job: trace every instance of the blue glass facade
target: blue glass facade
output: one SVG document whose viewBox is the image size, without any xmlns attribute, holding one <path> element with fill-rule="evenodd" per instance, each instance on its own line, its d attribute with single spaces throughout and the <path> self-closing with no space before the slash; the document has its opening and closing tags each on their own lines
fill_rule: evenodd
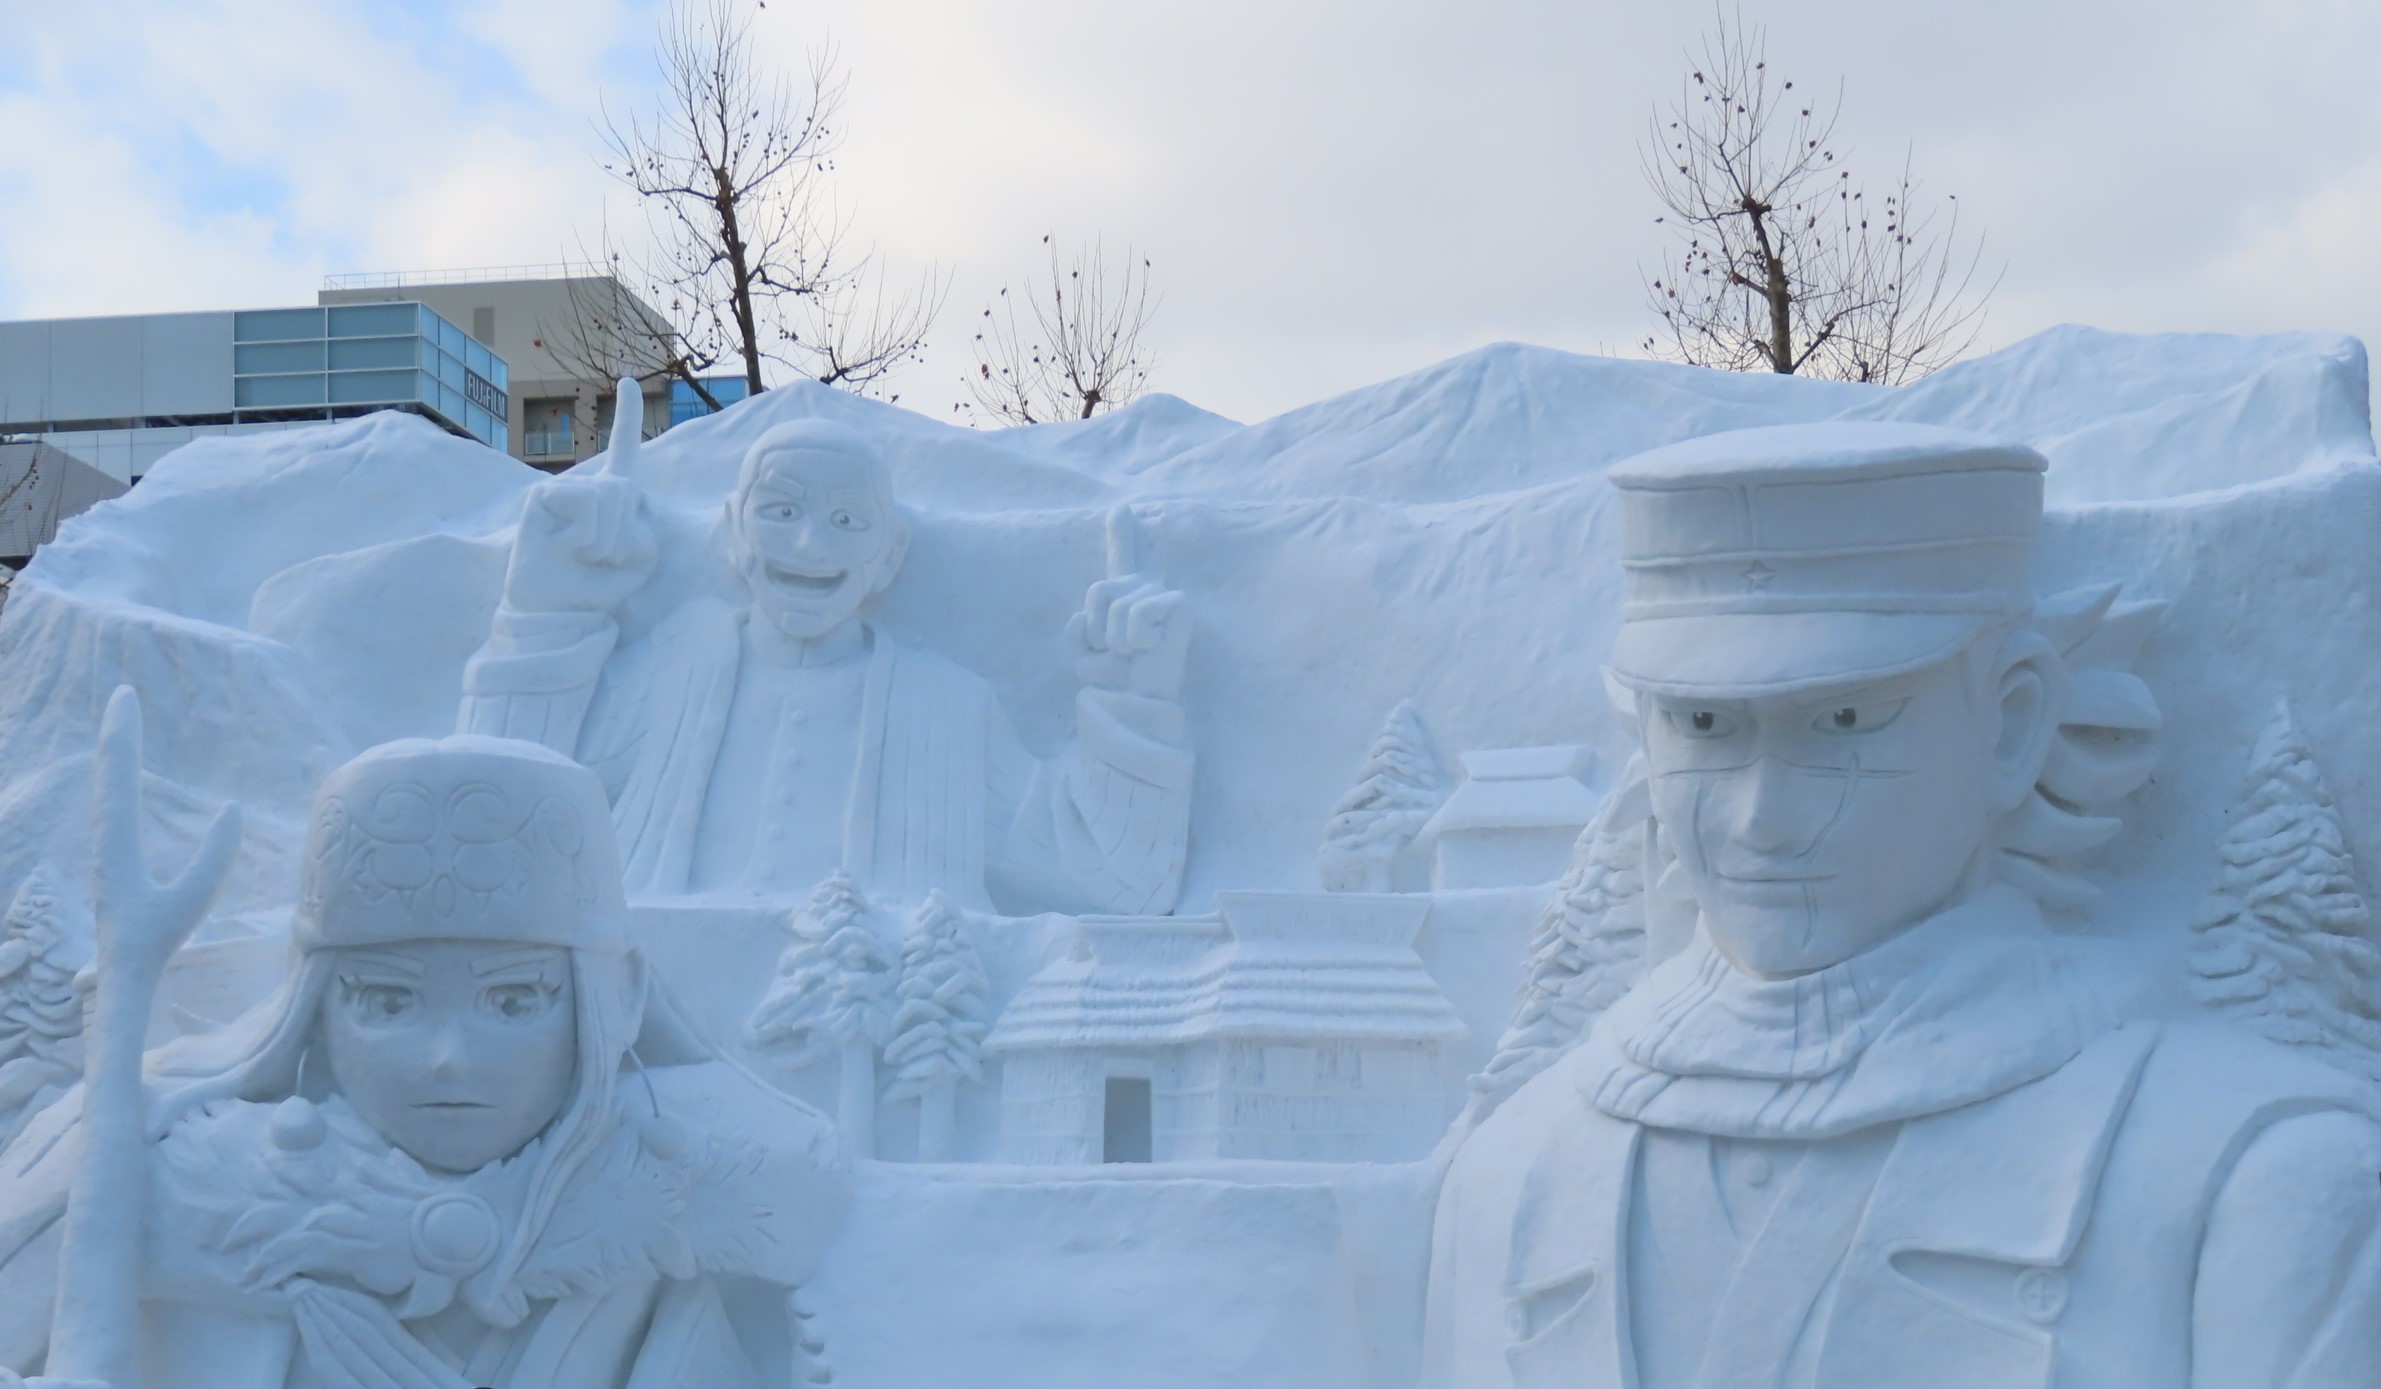
<svg viewBox="0 0 2381 1389">
<path fill-rule="evenodd" d="M 687 382 L 672 381 L 670 397 L 670 426 L 675 426 L 711 413 L 711 409 Z M 743 376 L 702 377 L 704 385 L 723 406 L 748 398 L 748 384 Z"/>
<path fill-rule="evenodd" d="M 417 302 L 392 302 L 249 311 L 234 314 L 234 401 L 238 413 L 314 410 L 347 414 L 359 407 L 408 408 L 501 451 L 508 447 L 509 373 L 506 363 L 455 325 Z"/>
</svg>

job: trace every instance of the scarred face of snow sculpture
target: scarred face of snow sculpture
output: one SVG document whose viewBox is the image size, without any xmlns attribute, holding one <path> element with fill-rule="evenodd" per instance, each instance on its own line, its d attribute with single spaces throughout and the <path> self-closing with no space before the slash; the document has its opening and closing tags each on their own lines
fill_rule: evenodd
<svg viewBox="0 0 2381 1389">
<path fill-rule="evenodd" d="M 2043 675 L 2023 645 L 2004 651 L 1996 644 L 1891 680 L 1721 699 L 1649 694 L 1639 705 L 1654 807 L 1713 944 L 1737 970 L 1759 977 L 1789 976 L 1841 964 L 1968 893 L 1990 876 L 1986 847 L 1996 821 L 2030 795 L 2048 745 Z"/>
<path fill-rule="evenodd" d="M 659 549 L 635 468 L 637 407 L 628 406 L 602 475 L 559 478 L 531 490 L 489 640 L 465 671 L 461 729 L 539 741 L 595 769 L 612 801 L 632 895 L 721 894 L 794 902 L 838 872 L 880 903 L 914 905 L 940 890 L 957 905 L 1134 912 L 1170 911 L 1185 863 L 1192 757 L 1180 696 L 1191 628 L 1182 597 L 1138 570 L 1129 511 L 1112 518 L 1109 576 L 1094 584 L 1069 628 L 1080 677 L 1074 742 L 1046 760 L 1028 753 L 984 680 L 931 654 L 907 649 L 867 618 L 867 603 L 897 578 L 910 533 L 876 449 L 857 432 L 819 419 L 780 424 L 754 441 L 718 528 L 743 601 L 689 596 L 639 639 L 623 644 L 615 612 L 655 576 Z"/>
<path fill-rule="evenodd" d="M 24 1220 L 69 1196 L 68 1215 L 127 1180 L 94 1153 L 145 1161 L 149 1228 L 107 1232 L 144 1250 L 138 1288 L 91 1274 L 71 1223 L 56 1288 L 63 1309 L 128 1300 L 139 1309 L 106 1336 L 61 1310 L 52 1346 L 47 1305 L 0 1310 L 0 1365 L 101 1368 L 123 1383 L 127 1337 L 151 1347 L 147 1389 L 277 1385 L 549 1388 L 671 1374 L 687 1382 L 755 1384 L 753 1356 L 785 1357 L 787 1304 L 729 1314 L 718 1277 L 794 1287 L 808 1274 L 840 1210 L 843 1174 L 824 1120 L 718 1060 L 684 1027 L 630 945 L 607 804 L 589 772 L 534 744 L 468 736 L 384 744 L 330 775 L 312 811 L 293 932 L 293 969 L 281 993 L 222 1031 L 189 1038 L 148 1059 L 149 1095 L 132 1099 L 133 1144 L 101 1143 L 116 1110 L 100 1070 L 123 1016 L 121 937 L 103 894 L 98 1018 L 90 1089 L 47 1110 L 0 1164 L 0 1201 L 18 1245 L 0 1252 L 0 1280 L 30 1289 L 59 1251 Z M 101 877 L 143 871 L 136 840 Z M 102 760 L 131 758 L 137 731 Z"/>
<path fill-rule="evenodd" d="M 1681 444 L 1616 467 L 1630 589 L 1610 671 L 1636 705 L 1661 891 L 1693 907 L 1687 937 L 1650 942 L 1656 962 L 1571 1052 L 1529 1081 L 1464 1140 L 1439 1200 L 1430 1291 L 1426 1380 L 1445 1389 L 1573 1384 L 2194 1386 L 2357 1383 L 2381 1339 L 2381 1123 L 2373 1090 L 2243 1036 L 2124 1019 L 2084 956 L 2043 922 L 2042 905 L 2073 902 L 2081 883 L 2061 862 L 2116 832 L 2115 803 L 2148 775 L 2157 707 L 2125 665 L 2151 610 L 2113 606 L 2114 590 L 2036 605 L 2028 582 L 2044 464 L 2029 450 L 1943 429 L 1881 424 L 1744 431 Z"/>
</svg>

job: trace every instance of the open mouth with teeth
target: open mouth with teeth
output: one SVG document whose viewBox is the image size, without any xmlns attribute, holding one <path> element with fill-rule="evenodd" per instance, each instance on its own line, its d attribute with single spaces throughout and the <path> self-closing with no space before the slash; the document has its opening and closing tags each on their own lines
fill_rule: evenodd
<svg viewBox="0 0 2381 1389">
<path fill-rule="evenodd" d="M 765 572 L 772 584 L 780 589 L 796 593 L 824 596 L 841 588 L 848 577 L 848 571 L 821 576 L 788 569 L 773 564 L 766 566 Z"/>
</svg>

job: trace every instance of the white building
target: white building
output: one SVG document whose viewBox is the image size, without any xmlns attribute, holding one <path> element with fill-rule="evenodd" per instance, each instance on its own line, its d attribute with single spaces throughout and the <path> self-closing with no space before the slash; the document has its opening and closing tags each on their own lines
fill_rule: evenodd
<svg viewBox="0 0 2381 1389">
<path fill-rule="evenodd" d="M 598 453 L 609 441 L 617 377 L 623 372 L 651 376 L 658 344 L 675 340 L 669 321 L 603 266 L 559 264 L 469 269 L 338 274 L 327 278 L 317 300 L 327 306 L 412 301 L 460 325 L 510 366 L 511 387 L 496 446 L 535 466 L 555 471 Z M 656 377 L 645 382 L 644 435 L 653 438 L 672 423 L 672 383 Z"/>
<path fill-rule="evenodd" d="M 1427 857 L 1434 890 L 1518 887 L 1554 881 L 1566 870 L 1577 835 L 1595 819 L 1600 802 L 1586 780 L 1593 762 L 1592 750 L 1580 744 L 1477 750 L 1461 754 L 1464 780 L 1416 836 L 1416 849 Z"/>
<path fill-rule="evenodd" d="M 411 411 L 455 433 L 503 448 L 509 369 L 501 358 L 419 302 L 399 301 L 335 306 L 0 322 L 0 437 L 41 442 L 125 483 L 141 477 L 162 455 L 197 437 L 278 429 L 392 409 Z"/>
<path fill-rule="evenodd" d="M 54 538 L 60 522 L 82 513 L 99 502 L 123 494 L 128 485 L 43 442 L 0 442 L 0 566 L 22 567 L 37 548 Z"/>
<path fill-rule="evenodd" d="M 1002 1153 L 1006 1161 L 1043 1164 L 1255 1158 L 1327 1161 L 1405 1160 L 1424 1156 L 1447 1120 L 1442 1052 L 1466 1030 L 1412 947 L 1430 903 L 1422 895 L 1219 893 L 1216 917 L 1084 918 L 1073 953 L 1031 978 L 1006 1008 L 986 1046 L 1001 1061 Z"/>
</svg>

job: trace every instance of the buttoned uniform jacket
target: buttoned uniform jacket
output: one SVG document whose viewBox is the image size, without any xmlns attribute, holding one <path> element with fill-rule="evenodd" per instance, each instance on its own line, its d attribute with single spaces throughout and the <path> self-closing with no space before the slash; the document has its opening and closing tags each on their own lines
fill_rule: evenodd
<svg viewBox="0 0 2381 1389">
<path fill-rule="evenodd" d="M 1833 1297 L 1818 1300 L 1816 1384 L 1828 1389 L 2370 1389 L 2381 1373 L 2381 1095 L 2346 1074 L 2242 1034 L 2204 1027 L 2131 1024 L 2104 1034 L 2055 1073 L 1992 1098 L 1901 1124 L 1853 1227 L 1770 1254 L 1776 1264 L 1730 1287 L 1698 1384 L 1740 1389 L 1779 1385 L 1817 1286 L 1841 1267 Z M 1684 1389 L 1640 1381 L 1629 1344 L 1627 1232 L 1642 1126 L 1597 1111 L 1581 1088 L 1584 1054 L 1576 1051 L 1523 1088 L 1462 1144 L 1443 1185 L 1434 1228 L 1423 1379 L 1431 1389 Z"/>
</svg>

